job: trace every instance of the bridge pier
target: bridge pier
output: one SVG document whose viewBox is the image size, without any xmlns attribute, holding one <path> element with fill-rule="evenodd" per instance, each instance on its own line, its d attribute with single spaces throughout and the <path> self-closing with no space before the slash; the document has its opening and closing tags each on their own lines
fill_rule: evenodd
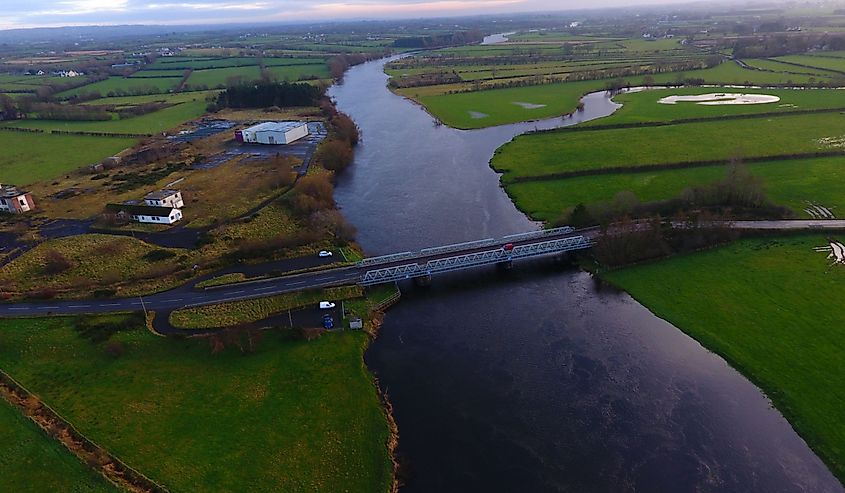
<svg viewBox="0 0 845 493">
<path fill-rule="evenodd" d="M 566 252 L 563 252 L 559 254 L 554 256 L 555 263 L 565 265 L 570 265 L 574 262 L 575 258 L 574 252 L 570 251 Z"/>
<path fill-rule="evenodd" d="M 512 270 L 513 266 L 513 262 L 512 260 L 508 260 L 506 261 L 497 263 L 496 266 L 498 270 L 503 271 L 508 271 Z"/>
<path fill-rule="evenodd" d="M 417 277 L 414 278 L 414 282 L 416 286 L 421 287 L 429 287 L 432 281 L 432 277 L 429 273 L 428 275 Z"/>
</svg>

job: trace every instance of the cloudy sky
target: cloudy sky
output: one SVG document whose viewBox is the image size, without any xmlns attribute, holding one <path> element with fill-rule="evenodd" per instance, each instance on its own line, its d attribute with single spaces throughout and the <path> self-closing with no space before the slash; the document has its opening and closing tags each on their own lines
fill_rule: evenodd
<svg viewBox="0 0 845 493">
<path fill-rule="evenodd" d="M 632 4 L 625 0 L 239 0 L 0 0 L 0 29 L 47 26 L 109 24 L 190 24 L 250 22 L 256 21 L 276 22 L 312 20 L 397 18 L 484 13 L 488 14 L 540 10 L 559 10 Z M 636 4 L 665 3 L 673 0 L 638 0 Z"/>
</svg>

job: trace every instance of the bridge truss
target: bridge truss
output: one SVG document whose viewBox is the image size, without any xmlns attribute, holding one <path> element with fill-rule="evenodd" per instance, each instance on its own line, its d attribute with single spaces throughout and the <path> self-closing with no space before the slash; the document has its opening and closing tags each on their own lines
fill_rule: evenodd
<svg viewBox="0 0 845 493">
<path fill-rule="evenodd" d="M 509 262 L 513 260 L 590 248 L 594 242 L 582 236 L 573 236 L 565 238 L 521 245 L 515 247 L 509 251 L 502 248 L 493 249 L 429 260 L 423 264 L 415 262 L 400 265 L 368 270 L 362 277 L 360 285 L 367 286 L 427 276 L 479 266 Z"/>
</svg>

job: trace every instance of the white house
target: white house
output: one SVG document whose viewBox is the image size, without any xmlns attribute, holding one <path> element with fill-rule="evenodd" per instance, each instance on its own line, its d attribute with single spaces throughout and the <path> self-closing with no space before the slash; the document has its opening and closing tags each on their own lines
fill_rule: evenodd
<svg viewBox="0 0 845 493">
<path fill-rule="evenodd" d="M 170 225 L 182 220 L 182 212 L 177 208 L 166 206 L 158 206 L 124 204 L 109 204 L 108 208 L 118 214 L 118 216 L 128 216 L 134 221 L 142 223 Z"/>
<path fill-rule="evenodd" d="M 147 194 L 144 199 L 145 204 L 149 206 L 168 207 L 179 209 L 184 207 L 184 202 L 180 191 L 176 190 L 165 189 Z"/>
<path fill-rule="evenodd" d="M 267 122 L 256 125 L 235 133 L 235 137 L 236 141 L 246 143 L 254 143 L 274 145 L 286 145 L 308 136 L 309 132 L 307 123 L 290 121 L 288 122 Z"/>
</svg>

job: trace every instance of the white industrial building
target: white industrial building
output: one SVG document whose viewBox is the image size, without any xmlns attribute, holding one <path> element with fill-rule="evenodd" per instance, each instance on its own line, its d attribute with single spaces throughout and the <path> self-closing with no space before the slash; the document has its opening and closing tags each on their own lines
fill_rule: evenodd
<svg viewBox="0 0 845 493">
<path fill-rule="evenodd" d="M 274 145 L 286 145 L 308 136 L 309 132 L 307 123 L 289 121 L 291 122 L 267 122 L 256 125 L 235 133 L 235 137 L 238 142 Z"/>
</svg>

